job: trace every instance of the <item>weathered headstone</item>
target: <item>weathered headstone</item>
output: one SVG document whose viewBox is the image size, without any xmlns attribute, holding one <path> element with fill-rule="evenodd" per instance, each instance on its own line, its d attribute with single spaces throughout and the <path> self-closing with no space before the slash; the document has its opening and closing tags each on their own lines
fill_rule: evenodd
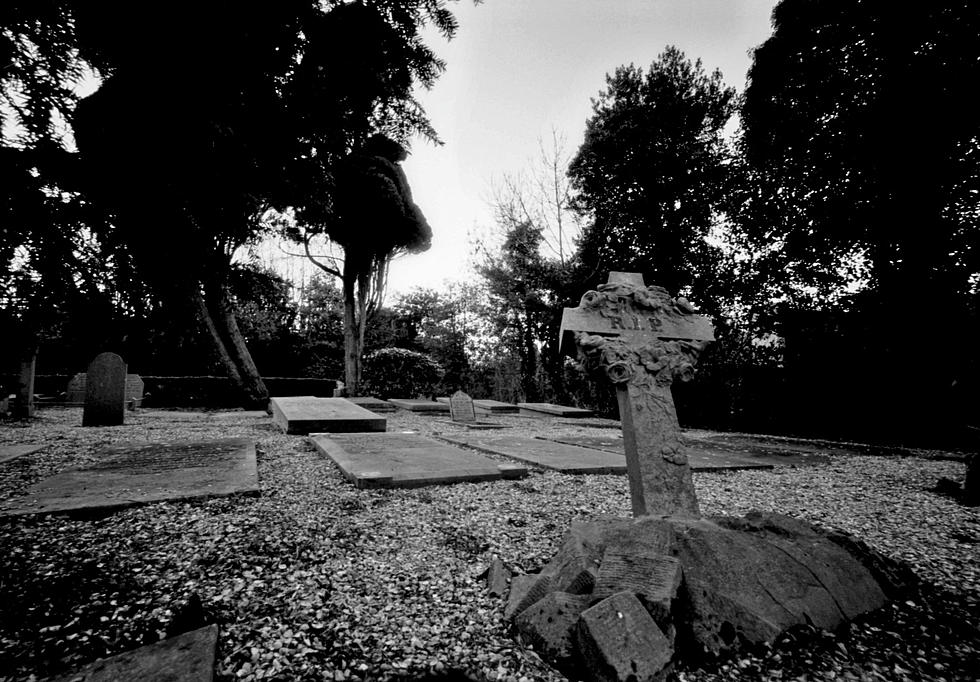
<svg viewBox="0 0 980 682">
<path fill-rule="evenodd" d="M 142 378 L 137 374 L 127 374 L 125 378 L 125 401 L 128 408 L 133 409 L 141 406 L 145 387 Z"/>
<path fill-rule="evenodd" d="M 86 373 L 82 372 L 77 372 L 69 382 L 66 388 L 66 402 L 71 403 L 84 404 L 86 392 L 86 386 L 87 380 Z"/>
<path fill-rule="evenodd" d="M 462 391 L 456 391 L 449 399 L 450 412 L 452 421 L 466 423 L 475 423 L 477 420 L 473 400 L 469 395 Z"/>
<path fill-rule="evenodd" d="M 14 406 L 14 417 L 23 419 L 33 417 L 35 413 L 34 392 L 34 386 L 36 363 L 36 354 L 32 353 L 22 360 L 19 378 L 17 397 Z"/>
<path fill-rule="evenodd" d="M 99 355 L 90 363 L 86 375 L 86 394 L 83 412 L 83 426 L 111 426 L 123 424 L 126 399 L 126 364 L 118 354 L 106 352 Z"/>
<path fill-rule="evenodd" d="M 607 283 L 583 295 L 579 307 L 564 309 L 560 332 L 561 351 L 571 353 L 575 347 L 583 364 L 595 375 L 603 376 L 616 386 L 625 445 L 632 504 L 634 516 L 655 515 L 700 516 L 687 456 L 684 451 L 670 387 L 674 379 L 689 380 L 700 352 L 714 337 L 710 320 L 696 314 L 684 298 L 672 299 L 662 287 L 645 285 L 640 274 L 611 272 Z"/>
</svg>

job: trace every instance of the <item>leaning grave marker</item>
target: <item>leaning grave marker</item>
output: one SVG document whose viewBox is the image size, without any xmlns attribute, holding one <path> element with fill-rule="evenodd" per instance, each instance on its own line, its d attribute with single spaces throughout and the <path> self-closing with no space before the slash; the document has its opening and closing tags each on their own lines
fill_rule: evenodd
<svg viewBox="0 0 980 682">
<path fill-rule="evenodd" d="M 713 337 L 710 321 L 697 315 L 685 299 L 672 299 L 662 287 L 645 286 L 640 274 L 612 272 L 607 283 L 583 295 L 579 308 L 565 309 L 561 327 L 561 348 L 568 353 L 574 347 L 584 368 L 616 385 L 626 449 L 627 469 L 634 519 L 601 518 L 590 522 L 574 522 L 557 555 L 537 574 L 514 576 L 504 613 L 522 635 L 559 669 L 602 679 L 626 680 L 636 676 L 636 661 L 644 661 L 644 675 L 655 676 L 675 657 L 675 642 L 684 641 L 683 652 L 696 658 L 772 641 L 790 627 L 807 624 L 826 629 L 880 607 L 907 589 L 910 572 L 848 536 L 828 533 L 786 515 L 754 512 L 744 517 L 701 518 L 670 392 L 672 380 L 689 378 L 699 354 Z M 628 612 L 633 630 L 651 635 L 643 638 L 622 638 L 605 624 L 605 615 Z"/>
<path fill-rule="evenodd" d="M 124 424 L 126 364 L 118 354 L 108 352 L 99 354 L 90 364 L 87 371 L 85 401 L 83 412 L 83 426 L 115 426 Z"/>
<path fill-rule="evenodd" d="M 109 447 L 99 454 L 96 462 L 86 466 L 61 472 L 32 485 L 23 496 L 0 505 L 0 517 L 33 514 L 64 513 L 103 513 L 126 507 L 158 501 L 259 493 L 255 443 L 246 439 L 231 438 L 210 441 L 122 444 Z"/>
</svg>

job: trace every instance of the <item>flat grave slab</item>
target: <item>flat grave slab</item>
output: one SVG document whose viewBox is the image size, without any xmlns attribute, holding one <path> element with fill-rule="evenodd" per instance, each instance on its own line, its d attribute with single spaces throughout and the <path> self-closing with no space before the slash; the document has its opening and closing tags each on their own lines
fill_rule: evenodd
<svg viewBox="0 0 980 682">
<path fill-rule="evenodd" d="M 337 464 L 344 476 L 360 488 L 373 487 L 417 487 L 436 484 L 518 478 L 527 475 L 527 467 L 498 462 L 473 452 L 454 447 L 416 434 L 400 433 L 374 434 L 312 435 L 311 439 L 316 448 Z"/>
<path fill-rule="evenodd" d="M 519 410 L 519 414 L 526 416 L 543 417 L 560 417 L 571 418 L 592 417 L 594 413 L 590 410 L 547 403 L 516 403 Z"/>
<path fill-rule="evenodd" d="M 395 412 L 397 408 L 389 402 L 373 397 L 365 396 L 359 397 L 348 397 L 347 400 L 363 408 L 376 413 L 386 413 Z"/>
<path fill-rule="evenodd" d="M 311 396 L 300 396 L 296 397 L 275 397 L 270 399 L 270 405 L 274 422 L 288 435 L 304 435 L 314 432 L 347 433 L 352 432 L 370 432 L 385 431 L 387 427 L 386 419 L 343 398 L 323 398 Z"/>
<path fill-rule="evenodd" d="M 478 413 L 491 414 L 514 414 L 518 413 L 519 409 L 516 405 L 494 400 L 481 399 L 479 400 L 474 400 L 474 407 Z"/>
<path fill-rule="evenodd" d="M 139 443 L 111 446 L 100 453 L 98 461 L 85 467 L 64 471 L 34 484 L 23 497 L 11 500 L 0 506 L 0 516 L 59 513 L 85 514 L 104 513 L 131 506 L 159 501 L 225 496 L 242 493 L 258 495 L 259 491 L 255 443 L 246 439 L 233 438 L 219 440 L 164 443 Z"/>
<path fill-rule="evenodd" d="M 436 401 L 421 399 L 403 399 L 389 398 L 388 402 L 401 409 L 407 410 L 413 412 L 426 413 L 449 414 L 448 398 L 446 403 Z"/>
<path fill-rule="evenodd" d="M 42 449 L 45 445 L 19 445 L 0 445 L 0 463 L 10 461 Z"/>
<path fill-rule="evenodd" d="M 444 440 L 529 463 L 539 467 L 571 474 L 626 474 L 626 457 L 592 448 L 583 447 L 537 438 L 506 434 L 464 435 L 442 436 Z"/>
<path fill-rule="evenodd" d="M 692 470 L 697 471 L 751 469 L 771 469 L 778 465 L 809 465 L 826 463 L 830 459 L 825 455 L 784 450 L 779 453 L 768 448 L 735 447 L 702 439 L 692 439 L 682 436 Z M 625 456 L 625 446 L 622 438 L 615 438 L 600 436 L 571 436 L 548 439 L 558 442 L 596 449 Z"/>
<path fill-rule="evenodd" d="M 213 681 L 218 629 L 217 624 L 191 631 L 145 646 L 94 662 L 70 675 L 53 679 L 48 682 L 115 682 L 119 680 L 141 680 L 145 682 L 163 682 L 169 680 L 188 682 L 209 682 Z"/>
</svg>

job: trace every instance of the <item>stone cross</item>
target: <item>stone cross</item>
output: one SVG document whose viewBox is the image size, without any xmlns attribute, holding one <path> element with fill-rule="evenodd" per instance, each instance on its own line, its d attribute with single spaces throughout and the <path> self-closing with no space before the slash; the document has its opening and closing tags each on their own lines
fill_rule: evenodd
<svg viewBox="0 0 980 682">
<path fill-rule="evenodd" d="M 126 399 L 125 387 L 127 371 L 127 366 L 119 355 L 107 352 L 99 355 L 88 365 L 86 384 L 86 394 L 83 412 L 83 426 L 114 426 L 123 424 Z"/>
<path fill-rule="evenodd" d="M 603 377 L 616 386 L 627 461 L 627 469 L 634 516 L 677 516 L 696 517 L 700 515 L 687 457 L 680 440 L 680 431 L 670 387 L 674 379 L 690 380 L 699 354 L 714 337 L 710 320 L 697 314 L 685 298 L 671 298 L 663 287 L 645 285 L 641 274 L 610 272 L 608 282 L 584 294 L 578 308 L 564 308 L 560 332 L 561 351 L 570 354 L 576 349 L 580 360 L 593 376 Z"/>
</svg>

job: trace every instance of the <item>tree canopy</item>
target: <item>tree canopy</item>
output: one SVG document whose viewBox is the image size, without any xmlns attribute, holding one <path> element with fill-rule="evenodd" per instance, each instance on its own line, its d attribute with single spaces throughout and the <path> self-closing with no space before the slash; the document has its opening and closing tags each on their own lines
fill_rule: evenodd
<svg viewBox="0 0 980 682">
<path fill-rule="evenodd" d="M 673 292 L 685 290 L 695 282 L 696 273 L 704 268 L 705 237 L 712 225 L 723 188 L 725 149 L 722 131 L 735 109 L 735 91 L 724 86 L 720 72 L 705 73 L 699 60 L 692 63 L 679 49 L 669 45 L 647 71 L 632 65 L 620 67 L 606 79 L 607 87 L 593 102 L 593 115 L 586 124 L 585 139 L 569 167 L 578 206 L 593 220 L 583 235 L 580 252 L 595 281 L 609 269 L 637 271 Z"/>
</svg>

